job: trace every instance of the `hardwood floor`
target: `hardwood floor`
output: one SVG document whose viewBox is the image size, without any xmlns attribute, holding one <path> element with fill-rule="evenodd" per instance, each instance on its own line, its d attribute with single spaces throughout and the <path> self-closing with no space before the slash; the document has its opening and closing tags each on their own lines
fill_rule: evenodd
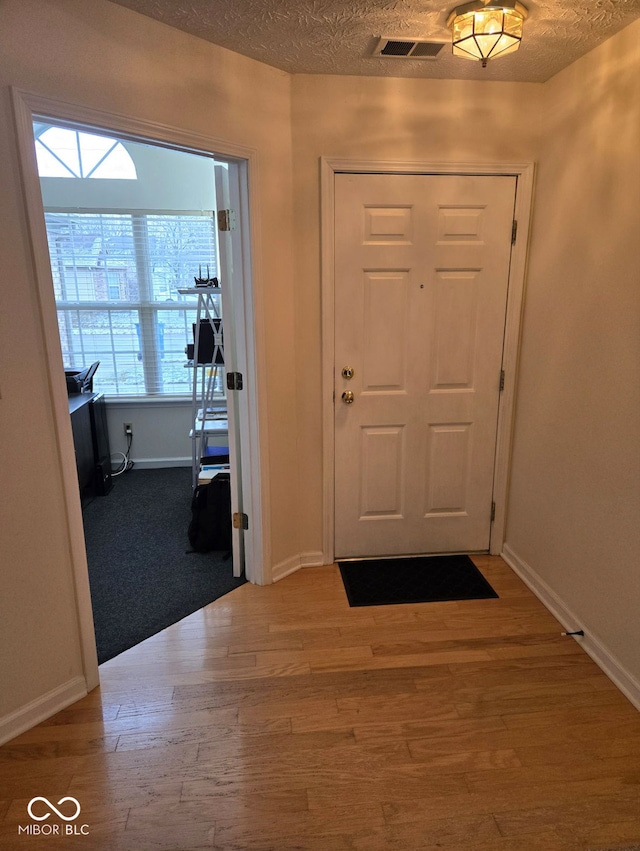
<svg viewBox="0 0 640 851">
<path fill-rule="evenodd" d="M 0 748 L 0 849 L 52 848 L 127 851 L 218 849 L 222 851 L 419 851 L 578 851 L 640 844 L 640 715 L 571 638 L 561 637 L 561 627 L 499 558 L 473 557 L 500 599 L 350 609 L 336 567 L 306 569 L 266 589 L 248 584 L 100 667 L 102 687 L 58 715 Z M 54 815 L 38 824 L 88 825 L 89 835 L 18 835 L 18 827 L 31 824 L 26 807 L 35 795 L 57 802 L 65 796 L 75 797 L 83 808 L 76 822 L 63 822 Z"/>
</svg>

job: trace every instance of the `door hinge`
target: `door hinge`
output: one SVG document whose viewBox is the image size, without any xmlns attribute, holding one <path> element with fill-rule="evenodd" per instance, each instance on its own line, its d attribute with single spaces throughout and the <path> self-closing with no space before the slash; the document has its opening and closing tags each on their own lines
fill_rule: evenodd
<svg viewBox="0 0 640 851">
<path fill-rule="evenodd" d="M 496 506 L 495 502 L 491 502 L 491 522 L 494 522 L 496 513 Z"/>
<path fill-rule="evenodd" d="M 243 375 L 239 372 L 228 372 L 226 378 L 226 385 L 228 390 L 243 390 Z"/>
<path fill-rule="evenodd" d="M 228 209 L 218 210 L 217 216 L 218 218 L 218 229 L 222 232 L 233 231 L 236 227 L 236 215 L 234 210 Z"/>
<path fill-rule="evenodd" d="M 249 526 L 248 515 L 244 513 L 237 512 L 233 514 L 233 528 L 237 529 L 248 530 Z"/>
<path fill-rule="evenodd" d="M 500 374 L 499 386 L 499 390 L 501 393 L 504 389 L 505 383 L 505 371 L 501 369 Z"/>
<path fill-rule="evenodd" d="M 512 226 L 511 243 L 513 246 L 515 243 L 517 238 L 517 234 L 518 224 L 517 220 L 513 220 Z"/>
</svg>

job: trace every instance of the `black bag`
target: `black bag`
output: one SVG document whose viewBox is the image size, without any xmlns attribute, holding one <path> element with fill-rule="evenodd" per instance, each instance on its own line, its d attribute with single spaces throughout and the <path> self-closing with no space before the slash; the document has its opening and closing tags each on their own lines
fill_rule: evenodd
<svg viewBox="0 0 640 851">
<path fill-rule="evenodd" d="M 192 518 L 188 528 L 188 537 L 194 552 L 204 553 L 214 550 L 230 551 L 231 547 L 231 533 L 232 529 L 231 514 L 230 479 L 230 473 L 219 473 L 208 484 L 198 485 L 193 495 L 191 508 Z"/>
</svg>

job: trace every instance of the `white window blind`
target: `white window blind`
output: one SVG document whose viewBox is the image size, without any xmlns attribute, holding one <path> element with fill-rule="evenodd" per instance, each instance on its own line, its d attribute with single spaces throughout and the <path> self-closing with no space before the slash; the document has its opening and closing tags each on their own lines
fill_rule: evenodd
<svg viewBox="0 0 640 851">
<path fill-rule="evenodd" d="M 211 277 L 217 276 L 215 216 L 212 211 L 197 214 L 89 213 L 45 211 L 45 216 L 63 356 L 65 367 L 80 368 L 98 360 L 101 364 L 94 378 L 94 388 L 110 395 L 145 396 L 187 394 L 191 390 L 192 372 L 185 368 L 187 343 L 193 342 L 196 296 L 181 295 L 177 289 L 193 286 L 195 277 L 208 268 Z M 216 391 L 222 396 L 224 384 L 223 370 L 219 370 Z"/>
</svg>

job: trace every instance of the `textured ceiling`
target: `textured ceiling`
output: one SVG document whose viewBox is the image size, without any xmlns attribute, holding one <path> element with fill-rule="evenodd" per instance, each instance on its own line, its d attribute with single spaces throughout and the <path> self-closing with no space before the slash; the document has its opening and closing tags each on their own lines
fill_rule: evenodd
<svg viewBox="0 0 640 851">
<path fill-rule="evenodd" d="M 454 57 L 447 46 L 435 60 L 372 57 L 372 52 L 380 36 L 449 42 L 446 19 L 456 0 L 449 4 L 434 0 L 265 0 L 110 0 L 116 3 L 196 36 L 291 73 L 328 74 L 543 82 L 640 16 L 640 0 L 523 0 L 529 12 L 520 49 L 514 54 L 491 61 L 484 70 L 480 63 Z"/>
</svg>

